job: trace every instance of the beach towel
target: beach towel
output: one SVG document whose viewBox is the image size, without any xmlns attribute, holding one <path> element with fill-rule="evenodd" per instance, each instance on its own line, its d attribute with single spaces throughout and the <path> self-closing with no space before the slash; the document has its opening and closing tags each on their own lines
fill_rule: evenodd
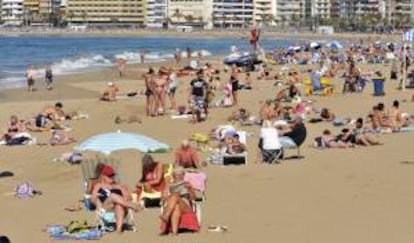
<svg viewBox="0 0 414 243">
<path fill-rule="evenodd" d="M 185 230 L 190 231 L 197 232 L 200 230 L 200 226 L 198 222 L 196 214 L 193 212 L 186 212 L 181 215 L 180 220 L 179 227 L 177 227 L 181 230 Z M 168 222 L 161 221 L 160 230 L 162 234 L 167 234 L 171 232 L 171 224 Z"/>
<path fill-rule="evenodd" d="M 207 177 L 205 173 L 201 172 L 186 172 L 184 176 L 184 181 L 185 181 L 191 184 L 192 187 L 196 190 L 203 192 L 205 191 L 205 185 Z"/>
<path fill-rule="evenodd" d="M 99 240 L 102 236 L 102 231 L 94 227 L 88 225 L 87 221 L 81 222 L 77 221 L 71 221 L 67 226 L 63 225 L 56 225 L 48 226 L 45 231 L 49 234 L 50 237 L 56 240 Z"/>
</svg>

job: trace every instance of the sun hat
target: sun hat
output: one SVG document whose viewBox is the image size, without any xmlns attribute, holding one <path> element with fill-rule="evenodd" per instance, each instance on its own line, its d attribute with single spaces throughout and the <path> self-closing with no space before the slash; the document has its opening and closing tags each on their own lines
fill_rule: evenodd
<svg viewBox="0 0 414 243">
<path fill-rule="evenodd" d="M 115 171 L 114 170 L 111 166 L 107 165 L 104 165 L 101 170 L 101 174 L 102 174 L 108 177 L 112 177 L 116 175 Z"/>
</svg>

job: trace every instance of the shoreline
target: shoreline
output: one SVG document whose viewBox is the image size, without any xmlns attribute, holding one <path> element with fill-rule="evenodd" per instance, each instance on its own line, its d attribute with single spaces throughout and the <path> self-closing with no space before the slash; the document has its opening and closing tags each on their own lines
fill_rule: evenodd
<svg viewBox="0 0 414 243">
<path fill-rule="evenodd" d="M 53 29 L 47 30 L 33 28 L 35 29 L 12 29 L 10 30 L 0 29 L 0 36 L 4 37 L 23 36 L 52 36 L 73 37 L 77 36 L 84 37 L 166 37 L 189 39 L 197 39 L 201 38 L 206 39 L 215 39 L 219 38 L 226 39 L 248 39 L 249 34 L 248 29 L 234 30 L 195 30 L 191 32 L 179 32 L 171 30 L 107 30 L 109 31 L 101 30 L 74 31 L 67 29 Z M 269 30 L 271 31 L 265 30 L 261 33 L 261 38 L 280 39 L 310 39 L 331 40 L 335 39 L 348 40 L 354 40 L 367 39 L 389 41 L 397 41 L 401 39 L 401 35 L 399 33 L 393 34 L 358 33 L 349 32 L 341 33 L 334 33 L 329 35 L 310 32 L 299 32 L 296 30 L 292 32 L 288 29 L 277 31 Z"/>
</svg>

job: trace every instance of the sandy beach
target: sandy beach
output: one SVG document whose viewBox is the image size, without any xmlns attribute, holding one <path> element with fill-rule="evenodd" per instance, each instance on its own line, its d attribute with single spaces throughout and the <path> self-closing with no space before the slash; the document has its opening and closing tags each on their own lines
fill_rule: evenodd
<svg viewBox="0 0 414 243">
<path fill-rule="evenodd" d="M 226 167 L 210 165 L 204 169 L 208 176 L 206 201 L 202 203 L 203 218 L 201 232 L 196 234 L 181 234 L 177 236 L 159 236 L 159 209 L 147 209 L 137 214 L 138 232 L 126 232 L 121 235 L 107 234 L 98 242 L 247 242 L 341 243 L 358 242 L 388 243 L 392 242 L 409 243 L 414 241 L 414 214 L 412 193 L 414 189 L 414 158 L 411 149 L 414 133 L 384 134 L 380 138 L 384 145 L 364 148 L 319 150 L 308 146 L 327 127 L 334 131 L 339 130 L 327 124 L 307 124 L 308 137 L 300 152 L 305 158 L 297 160 L 286 160 L 277 165 L 262 165 L 256 163 L 259 126 L 250 126 L 241 128 L 252 134 L 248 139 L 249 162 L 247 166 L 232 166 Z M 98 101 L 98 97 L 105 88 L 107 82 L 115 80 L 122 93 L 144 90 L 144 82 L 140 76 L 147 67 L 135 64 L 127 67 L 125 76 L 119 80 L 115 69 L 56 77 L 55 90 L 47 91 L 39 79 L 36 92 L 29 93 L 24 89 L 0 90 L 0 124 L 4 126 L 12 114 L 16 114 L 21 118 L 29 118 L 40 112 L 45 105 L 52 105 L 59 100 L 67 111 L 75 110 L 89 113 L 89 119 L 67 122 L 74 129 L 67 134 L 81 141 L 96 134 L 120 130 L 141 133 L 167 143 L 174 149 L 194 132 L 205 133 L 220 124 L 227 124 L 227 116 L 237 108 L 212 108 L 208 121 L 193 125 L 184 119 L 171 120 L 169 116 L 147 118 L 144 111 L 145 95 L 109 103 Z M 62 146 L 31 146 L 1 147 L 0 170 L 14 171 L 15 177 L 0 178 L 0 234 L 7 234 L 13 242 L 52 242 L 48 235 L 41 231 L 49 224 L 67 224 L 71 221 L 87 219 L 94 224 L 94 214 L 83 210 L 76 212 L 68 212 L 63 209 L 82 199 L 83 193 L 81 169 L 79 165 L 52 162 L 52 158 L 73 149 L 73 144 Z M 318 107 L 328 107 L 343 117 L 365 117 L 375 103 L 383 102 L 389 107 L 393 100 L 409 100 L 401 103 L 401 110 L 414 114 L 414 104 L 410 101 L 412 90 L 402 91 L 396 90 L 397 83 L 390 81 L 385 82 L 386 97 L 373 97 L 371 82 L 363 93 L 341 94 L 342 80 L 336 79 L 335 95 L 328 97 L 313 96 Z M 256 115 L 264 99 L 275 97 L 277 90 L 272 81 L 257 80 L 253 73 L 253 90 L 239 91 L 240 101 L 239 107 L 244 107 Z M 134 151 L 119 151 L 110 156 L 121 160 L 122 181 L 132 188 L 141 175 L 141 153 Z M 16 199 L 12 193 L 15 186 L 27 180 L 44 194 L 23 200 Z M 143 123 L 115 124 L 114 120 L 117 115 L 125 116 L 135 113 L 142 118 Z M 177 93 L 178 104 L 185 104 L 189 78 L 181 80 Z M 229 227 L 228 233 L 215 233 L 206 231 L 208 225 L 224 225 Z M 156 159 L 165 163 L 173 162 L 173 153 L 154 154 Z M 51 132 L 33 134 L 41 142 L 46 142 Z M 373 66 L 388 75 L 390 65 Z M 222 80 L 226 80 L 229 74 L 222 73 Z M 281 66 L 272 66 L 273 71 L 280 70 Z M 288 150 L 287 155 L 294 155 L 296 151 Z M 218 58 L 212 58 L 213 63 L 220 63 Z M 84 156 L 95 157 L 95 153 L 88 153 Z M 204 159 L 208 154 L 200 152 Z M 300 66 L 300 72 L 307 68 Z"/>
</svg>

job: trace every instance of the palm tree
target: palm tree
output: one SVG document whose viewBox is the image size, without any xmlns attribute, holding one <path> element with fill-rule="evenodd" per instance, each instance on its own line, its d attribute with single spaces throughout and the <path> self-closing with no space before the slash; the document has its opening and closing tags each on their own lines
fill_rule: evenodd
<svg viewBox="0 0 414 243">
<path fill-rule="evenodd" d="M 191 24 L 194 23 L 195 18 L 194 17 L 194 16 L 190 14 L 191 15 L 185 15 L 184 17 L 185 19 L 187 24 Z"/>
<path fill-rule="evenodd" d="M 180 23 L 180 19 L 185 16 L 182 14 L 178 8 L 176 10 L 175 8 L 174 14 L 171 16 L 174 18 L 176 18 L 178 23 Z"/>
</svg>

